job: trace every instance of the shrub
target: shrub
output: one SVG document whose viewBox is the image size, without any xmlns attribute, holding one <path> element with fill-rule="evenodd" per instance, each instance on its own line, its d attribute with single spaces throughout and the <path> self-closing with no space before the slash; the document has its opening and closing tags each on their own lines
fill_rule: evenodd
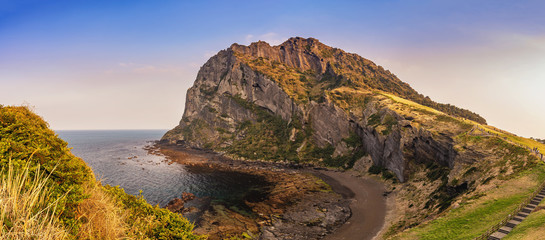
<svg viewBox="0 0 545 240">
<path fill-rule="evenodd" d="M 195 240 L 206 239 L 206 237 L 193 234 L 192 231 L 195 226 L 179 214 L 171 212 L 169 210 L 156 206 L 152 206 L 148 204 L 141 194 L 137 196 L 126 194 L 123 189 L 107 185 L 103 187 L 107 194 L 112 197 L 118 206 L 125 210 L 126 214 L 126 219 L 125 221 L 128 226 L 129 232 L 127 233 L 128 237 L 143 239 L 180 239 Z"/>
<path fill-rule="evenodd" d="M 383 170 L 383 168 L 379 166 L 375 165 L 372 165 L 368 170 L 369 173 L 374 174 L 378 174 L 382 172 Z"/>
<path fill-rule="evenodd" d="M 47 180 L 50 185 L 51 196 L 48 200 L 63 198 L 58 202 L 56 214 L 60 215 L 61 222 L 71 231 L 77 231 L 80 224 L 77 220 L 75 214 L 78 204 L 84 199 L 88 197 L 83 188 L 84 183 L 94 182 L 94 177 L 90 168 L 80 159 L 71 154 L 66 142 L 57 137 L 55 133 L 49 129 L 47 123 L 41 118 L 33 113 L 25 107 L 0 107 L 0 165 L 7 166 L 10 159 L 14 171 L 22 171 L 28 168 L 29 173 L 32 177 L 36 173 L 36 169 L 40 166 L 41 170 L 49 174 Z"/>
</svg>

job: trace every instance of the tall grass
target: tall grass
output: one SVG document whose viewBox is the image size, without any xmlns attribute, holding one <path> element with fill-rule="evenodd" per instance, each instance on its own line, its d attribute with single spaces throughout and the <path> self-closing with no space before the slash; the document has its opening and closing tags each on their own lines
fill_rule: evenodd
<svg viewBox="0 0 545 240">
<path fill-rule="evenodd" d="M 111 196 L 108 195 L 103 189 L 99 181 L 98 183 L 84 187 L 85 191 L 90 196 L 79 204 L 77 211 L 78 218 L 82 223 L 82 224 L 76 237 L 77 239 L 98 240 L 102 240 L 125 239 L 125 234 L 127 230 L 125 220 L 126 222 L 126 214 L 121 207 L 117 206 Z"/>
<path fill-rule="evenodd" d="M 51 199 L 51 187 L 47 182 L 49 175 L 40 170 L 39 164 L 34 171 L 30 171 L 30 165 L 28 161 L 22 170 L 15 170 L 10 159 L 7 169 L 5 167 L 1 170 L 0 195 L 0 240 L 9 239 L 67 239 L 68 233 L 58 221 L 56 214 L 58 201 L 65 197 L 55 199 Z"/>
</svg>

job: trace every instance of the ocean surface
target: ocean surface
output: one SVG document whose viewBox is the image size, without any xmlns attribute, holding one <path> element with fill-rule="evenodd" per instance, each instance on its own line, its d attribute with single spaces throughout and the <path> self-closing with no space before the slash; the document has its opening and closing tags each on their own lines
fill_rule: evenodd
<svg viewBox="0 0 545 240">
<path fill-rule="evenodd" d="M 253 197 L 269 185 L 260 177 L 244 173 L 229 171 L 224 171 L 203 167 L 190 167 L 176 163 L 169 164 L 164 156 L 150 154 L 143 148 L 162 137 L 166 130 L 61 130 L 56 133 L 64 140 L 68 142 L 68 146 L 72 148 L 72 153 L 81 158 L 92 168 L 96 176 L 103 184 L 118 185 L 130 194 L 137 195 L 141 191 L 145 199 L 153 205 L 159 204 L 162 208 L 172 199 L 181 196 L 182 192 L 190 192 L 201 198 L 209 199 L 212 204 L 221 204 L 233 209 L 245 209 L 244 200 Z"/>
</svg>

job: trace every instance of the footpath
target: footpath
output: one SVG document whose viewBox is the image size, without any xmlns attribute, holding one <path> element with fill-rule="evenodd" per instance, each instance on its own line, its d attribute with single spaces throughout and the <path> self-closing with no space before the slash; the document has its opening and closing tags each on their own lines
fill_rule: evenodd
<svg viewBox="0 0 545 240">
<path fill-rule="evenodd" d="M 487 238 L 489 240 L 498 240 L 503 238 L 512 231 L 512 229 L 522 222 L 534 209 L 538 206 L 545 196 L 545 188 L 543 185 L 540 190 L 528 203 L 523 205 L 523 207 L 519 210 L 517 214 L 513 216 L 510 215 L 506 220 L 501 223 L 500 227 Z"/>
</svg>

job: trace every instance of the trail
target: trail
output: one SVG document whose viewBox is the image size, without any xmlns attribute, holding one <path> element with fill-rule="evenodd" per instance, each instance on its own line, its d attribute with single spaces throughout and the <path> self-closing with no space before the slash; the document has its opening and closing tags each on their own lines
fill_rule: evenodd
<svg viewBox="0 0 545 240">
<path fill-rule="evenodd" d="M 372 179 L 353 176 L 351 173 L 347 172 L 320 171 L 315 174 L 330 185 L 334 191 L 340 194 L 345 198 L 353 199 L 350 205 L 352 215 L 345 224 L 323 239 L 330 240 L 369 240 L 374 238 L 383 227 L 387 210 L 386 199 L 383 195 L 385 191 L 383 184 Z"/>
</svg>

